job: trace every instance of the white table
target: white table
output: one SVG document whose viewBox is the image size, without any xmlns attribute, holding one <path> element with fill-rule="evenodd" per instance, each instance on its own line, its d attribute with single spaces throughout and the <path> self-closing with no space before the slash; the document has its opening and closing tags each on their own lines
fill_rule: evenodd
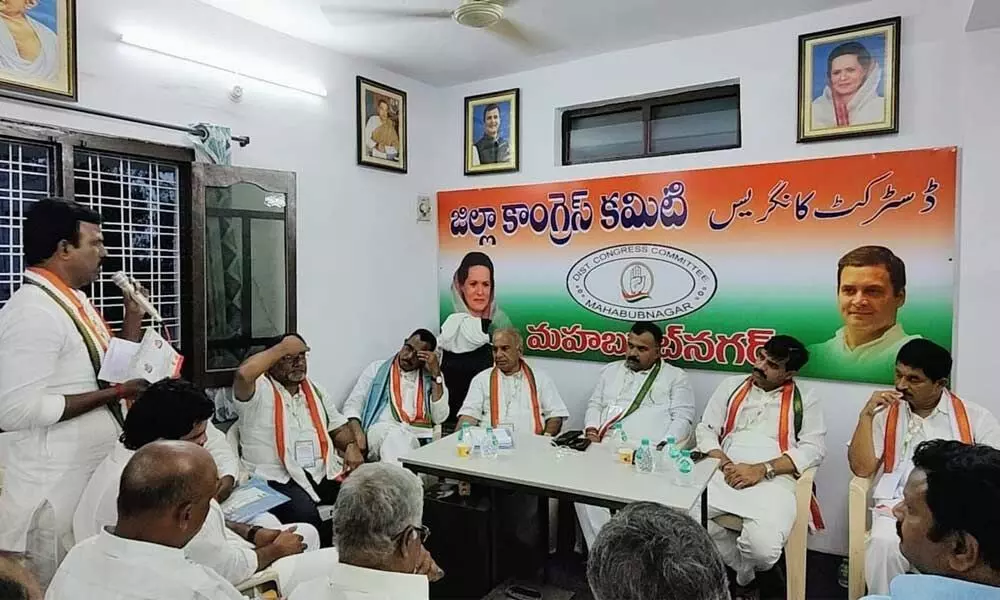
<svg viewBox="0 0 1000 600">
<path fill-rule="evenodd" d="M 457 436 L 452 435 L 412 451 L 401 459 L 404 466 L 412 471 L 517 491 L 534 495 L 557 498 L 615 509 L 637 501 L 652 501 L 690 513 L 701 498 L 701 522 L 707 525 L 707 486 L 718 465 L 717 459 L 704 459 L 695 465 L 689 487 L 675 484 L 673 473 L 659 471 L 649 474 L 637 473 L 632 466 L 618 462 L 616 456 L 603 444 L 592 444 L 585 453 L 563 450 L 562 454 L 551 443 L 551 438 L 531 435 L 518 436 L 513 450 L 502 451 L 497 459 L 487 459 L 476 456 L 461 459 L 456 451 Z"/>
<path fill-rule="evenodd" d="M 706 458 L 695 465 L 689 486 L 678 486 L 671 472 L 637 473 L 633 466 L 621 463 L 608 445 L 592 444 L 584 453 L 551 446 L 552 438 L 521 433 L 515 439 L 515 449 L 501 451 L 498 458 L 488 459 L 477 456 L 462 458 L 457 455 L 457 435 L 449 436 L 414 450 L 401 459 L 403 466 L 413 471 L 450 479 L 462 480 L 488 487 L 491 501 L 490 536 L 490 585 L 498 584 L 497 547 L 497 533 L 501 528 L 498 518 L 496 489 L 507 489 L 544 498 L 550 497 L 615 509 L 637 501 L 653 501 L 690 514 L 700 497 L 702 526 L 707 526 L 707 486 L 720 461 Z M 542 523 L 539 542 L 546 556 L 548 549 L 548 506 L 546 501 L 539 511 Z"/>
</svg>

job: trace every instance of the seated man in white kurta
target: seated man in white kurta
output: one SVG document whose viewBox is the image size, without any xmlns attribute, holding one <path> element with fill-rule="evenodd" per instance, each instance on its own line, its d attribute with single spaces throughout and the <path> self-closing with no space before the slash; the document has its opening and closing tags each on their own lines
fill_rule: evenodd
<svg viewBox="0 0 1000 600">
<path fill-rule="evenodd" d="M 893 509 L 902 499 L 902 491 L 912 467 L 914 450 L 921 442 L 934 439 L 955 440 L 1000 448 L 1000 423 L 987 409 L 961 399 L 947 389 L 953 361 L 948 350 L 928 340 L 916 338 L 901 347 L 896 359 L 894 391 L 876 391 L 862 410 L 848 453 L 851 469 L 857 476 L 870 477 L 883 470 L 873 493 L 874 504 L 872 526 L 866 549 L 865 568 L 869 594 L 888 595 L 891 579 L 909 570 L 910 565 L 901 553 Z"/>
<path fill-rule="evenodd" d="M 649 439 L 653 446 L 672 437 L 678 444 L 689 438 L 695 416 L 695 404 L 693 392 L 685 371 L 662 361 L 660 353 L 663 334 L 658 325 L 648 322 L 636 322 L 628 335 L 628 348 L 626 360 L 609 364 L 602 371 L 586 411 L 585 424 L 587 438 L 599 445 L 611 427 L 619 422 L 630 440 Z M 577 513 L 588 547 L 592 544 L 599 530 L 610 518 L 610 510 L 577 503 Z"/>
<path fill-rule="evenodd" d="M 563 421 L 570 416 L 551 378 L 544 372 L 532 369 L 523 359 L 523 343 L 520 333 L 515 329 L 498 329 L 492 335 L 494 368 L 483 371 L 474 377 L 463 405 L 459 412 L 458 428 L 465 423 L 475 426 L 485 423 L 493 427 L 506 423 L 513 424 L 515 432 L 530 432 L 536 435 L 554 436 L 560 432 Z"/>
<path fill-rule="evenodd" d="M 709 530 L 727 565 L 735 571 L 737 586 L 748 587 L 754 582 L 756 572 L 766 570 L 777 562 L 796 518 L 795 477 L 810 468 L 819 465 L 824 457 L 826 428 L 818 398 L 793 380 L 796 373 L 808 360 L 808 352 L 797 339 L 779 334 L 765 344 L 756 358 L 751 375 L 730 377 L 722 382 L 711 397 L 696 432 L 699 449 L 720 460 L 719 469 L 710 481 L 708 493 L 709 519 L 729 513 L 743 518 L 742 532 L 736 534 L 709 521 Z M 814 527 L 823 528 L 815 502 L 813 506 Z"/>
<path fill-rule="evenodd" d="M 98 467 L 85 490 L 74 516 L 74 536 L 81 541 L 98 534 L 105 528 L 114 525 L 119 516 L 117 502 L 122 472 L 136 451 L 157 440 L 176 440 L 192 442 L 210 451 L 212 403 L 201 389 L 183 380 L 164 380 L 151 386 L 131 408 L 126 418 L 122 437 L 111 453 Z M 303 549 L 318 550 L 320 534 L 310 525 L 302 523 L 274 528 L 228 522 L 218 501 L 212 499 L 208 515 L 198 534 L 183 548 L 185 556 L 192 561 L 210 568 L 234 585 L 238 585 L 260 570 L 269 567 L 277 573 L 283 591 L 287 592 L 299 583 L 323 574 L 337 559 L 336 549 L 325 549 L 303 554 Z"/>
<path fill-rule="evenodd" d="M 425 329 L 418 329 L 406 339 L 400 351 L 392 359 L 373 361 L 362 373 L 344 405 L 343 413 L 349 424 L 360 449 L 368 460 L 394 462 L 421 443 L 432 438 L 434 426 L 444 422 L 449 416 L 448 392 L 445 387 L 436 352 L 437 342 L 433 334 Z"/>
</svg>

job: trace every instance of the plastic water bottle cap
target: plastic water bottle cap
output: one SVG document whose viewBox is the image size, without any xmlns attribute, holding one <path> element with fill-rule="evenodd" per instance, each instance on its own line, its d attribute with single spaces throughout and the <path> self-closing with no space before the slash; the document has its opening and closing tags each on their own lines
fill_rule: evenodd
<svg viewBox="0 0 1000 600">
<path fill-rule="evenodd" d="M 648 438 L 644 438 L 640 441 L 643 446 L 647 446 L 650 444 L 650 440 Z"/>
<path fill-rule="evenodd" d="M 675 444 L 676 442 L 676 438 L 673 436 L 669 436 L 666 441 L 667 441 L 668 444 Z"/>
</svg>

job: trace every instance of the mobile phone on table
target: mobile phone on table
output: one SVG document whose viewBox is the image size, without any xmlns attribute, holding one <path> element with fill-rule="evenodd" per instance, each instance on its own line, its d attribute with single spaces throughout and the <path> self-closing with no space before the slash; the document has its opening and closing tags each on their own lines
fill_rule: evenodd
<svg viewBox="0 0 1000 600">
<path fill-rule="evenodd" d="M 542 593 L 537 590 L 523 586 L 517 585 L 511 585 L 505 591 L 505 595 L 514 600 L 541 600 L 543 597 Z"/>
</svg>

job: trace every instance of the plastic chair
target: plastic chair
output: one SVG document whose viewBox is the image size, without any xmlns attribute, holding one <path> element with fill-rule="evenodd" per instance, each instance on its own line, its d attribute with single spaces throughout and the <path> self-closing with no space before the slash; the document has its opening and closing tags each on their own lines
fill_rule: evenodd
<svg viewBox="0 0 1000 600">
<path fill-rule="evenodd" d="M 796 482 L 796 518 L 784 548 L 786 573 L 786 600 L 806 600 L 806 572 L 807 544 L 810 516 L 810 505 L 813 492 L 813 485 L 817 468 L 813 467 L 804 472 Z M 727 529 L 738 532 L 742 530 L 742 519 L 738 516 L 726 514 L 712 519 L 716 524 Z"/>
<path fill-rule="evenodd" d="M 866 478 L 854 476 L 849 485 L 848 507 L 849 525 L 849 545 L 848 600 L 857 600 L 864 596 L 866 588 L 865 567 L 865 561 L 866 543 L 869 531 L 869 516 L 870 494 L 873 481 L 873 477 Z"/>
</svg>

